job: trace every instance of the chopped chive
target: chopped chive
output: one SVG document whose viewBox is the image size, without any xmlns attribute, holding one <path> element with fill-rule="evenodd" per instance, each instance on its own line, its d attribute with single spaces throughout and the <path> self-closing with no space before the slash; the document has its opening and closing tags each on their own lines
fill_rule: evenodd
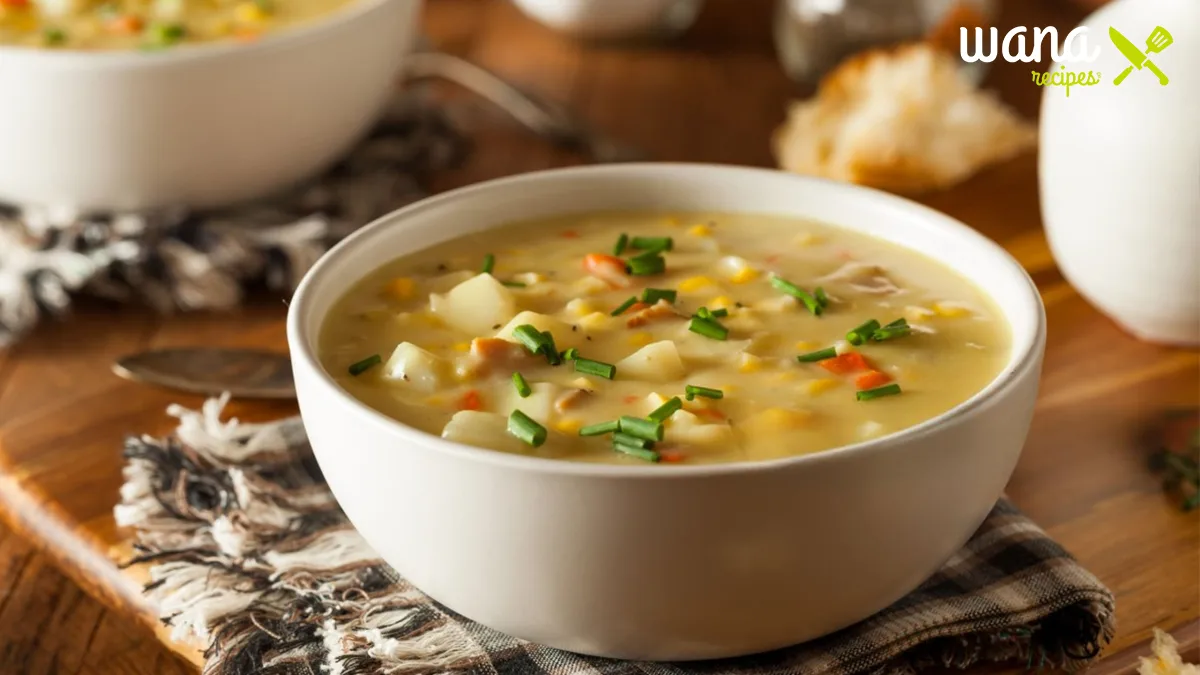
<svg viewBox="0 0 1200 675">
<path fill-rule="evenodd" d="M 828 307 L 830 301 L 823 287 L 818 286 L 814 290 L 813 295 L 822 308 Z"/>
<path fill-rule="evenodd" d="M 357 376 L 374 366 L 382 362 L 382 357 L 378 354 L 374 354 L 350 365 L 348 369 L 349 374 L 353 376 Z"/>
<path fill-rule="evenodd" d="M 846 335 L 846 340 L 853 345 L 862 345 L 876 330 L 880 328 L 880 324 L 876 319 L 871 319 L 850 331 Z"/>
<path fill-rule="evenodd" d="M 772 286 L 779 290 L 800 300 L 813 315 L 820 316 L 823 311 L 823 306 L 809 293 L 803 289 L 780 277 L 775 276 L 771 278 Z"/>
<path fill-rule="evenodd" d="M 516 288 L 523 288 L 527 287 L 527 283 L 512 281 L 501 281 L 502 285 L 507 287 Z"/>
<path fill-rule="evenodd" d="M 610 316 L 619 316 L 639 301 L 636 296 L 631 296 L 615 309 L 611 312 Z"/>
<path fill-rule="evenodd" d="M 695 316 L 706 320 L 712 320 L 714 317 L 711 311 L 705 306 L 700 306 L 696 311 Z"/>
<path fill-rule="evenodd" d="M 664 434 L 664 428 L 661 422 L 653 420 L 628 416 L 621 416 L 619 419 L 619 432 L 646 440 L 657 441 L 662 441 Z"/>
<path fill-rule="evenodd" d="M 573 347 L 562 352 L 560 355 L 564 360 L 576 360 L 578 357 L 578 350 Z"/>
<path fill-rule="evenodd" d="M 674 413 L 682 408 L 682 401 L 677 397 L 672 397 L 663 404 L 648 415 L 648 419 L 659 422 L 662 422 L 671 417 Z"/>
<path fill-rule="evenodd" d="M 531 446 L 538 447 L 545 442 L 547 435 L 546 428 L 519 410 L 514 409 L 509 418 L 507 428 L 509 433 Z"/>
<path fill-rule="evenodd" d="M 542 350 L 547 359 L 548 363 L 553 366 L 562 364 L 562 358 L 554 342 L 552 334 L 548 331 L 543 331 L 542 334 L 544 341 Z"/>
<path fill-rule="evenodd" d="M 525 398 L 531 395 L 532 389 L 520 372 L 514 372 L 512 376 L 512 380 L 518 394 L 521 398 Z"/>
<path fill-rule="evenodd" d="M 723 308 L 715 310 L 712 310 L 710 313 L 713 318 L 722 318 L 728 316 L 728 310 Z"/>
<path fill-rule="evenodd" d="M 617 420 L 612 420 L 592 425 L 582 427 L 579 431 L 579 435 L 587 437 L 607 434 L 617 432 L 619 428 L 619 424 Z"/>
<path fill-rule="evenodd" d="M 63 29 L 51 27 L 53 28 L 46 28 L 43 32 L 43 39 L 46 45 L 55 46 L 64 44 L 68 37 Z"/>
<path fill-rule="evenodd" d="M 165 47 L 176 43 L 183 39 L 186 33 L 186 29 L 182 24 L 176 23 L 154 23 L 145 30 L 144 35 L 146 39 L 145 47 L 149 49 L 155 49 Z"/>
<path fill-rule="evenodd" d="M 728 329 L 716 322 L 712 320 L 699 317 L 695 317 L 691 319 L 688 327 L 689 331 L 717 340 L 726 340 L 728 333 Z"/>
<path fill-rule="evenodd" d="M 630 243 L 631 247 L 639 250 L 660 252 L 663 251 L 669 251 L 673 249 L 673 239 L 670 237 L 633 237 Z"/>
<path fill-rule="evenodd" d="M 619 256 L 624 252 L 628 244 L 629 239 L 627 234 L 621 233 L 613 249 L 613 254 Z"/>
<path fill-rule="evenodd" d="M 574 362 L 576 372 L 599 376 L 610 380 L 614 379 L 616 372 L 616 366 L 602 362 L 583 358 L 576 358 Z"/>
<path fill-rule="evenodd" d="M 638 276 L 646 276 L 664 273 L 666 267 L 664 258 L 656 253 L 651 254 L 638 256 L 630 259 L 629 264 L 629 270 L 630 274 Z"/>
<path fill-rule="evenodd" d="M 871 389 L 856 392 L 856 399 L 859 401 L 864 401 L 891 395 L 896 395 L 901 393 L 901 388 L 899 384 L 894 383 Z"/>
<path fill-rule="evenodd" d="M 908 324 L 907 319 L 902 317 L 884 326 L 884 328 L 894 328 L 900 326 L 907 326 Z"/>
<path fill-rule="evenodd" d="M 665 300 L 669 303 L 674 304 L 677 298 L 677 294 L 676 290 L 666 289 L 646 288 L 643 292 L 641 299 L 642 302 L 653 305 L 660 300 Z"/>
<path fill-rule="evenodd" d="M 536 354 L 541 352 L 545 349 L 546 341 L 545 336 L 533 326 L 529 324 L 523 324 L 516 327 L 513 331 L 513 336 L 532 353 Z"/>
<path fill-rule="evenodd" d="M 482 267 L 482 273 L 487 274 L 491 274 L 494 268 L 495 258 L 493 254 L 488 254 L 484 256 L 484 261 Z"/>
<path fill-rule="evenodd" d="M 616 451 L 636 457 L 649 462 L 660 462 L 660 456 L 657 452 L 621 443 L 614 443 L 613 447 Z"/>
<path fill-rule="evenodd" d="M 685 395 L 687 400 L 691 401 L 697 396 L 713 399 L 719 399 L 723 398 L 723 391 L 718 389 L 704 387 L 691 385 L 685 385 Z"/>
<path fill-rule="evenodd" d="M 801 362 L 816 362 L 837 357 L 836 347 L 829 347 L 827 348 L 815 351 L 797 356 L 797 360 Z"/>
<path fill-rule="evenodd" d="M 647 440 L 623 433 L 619 431 L 613 434 L 612 440 L 614 445 L 621 444 L 627 445 L 644 449 L 651 449 L 654 445 L 654 441 Z"/>
<path fill-rule="evenodd" d="M 911 334 L 911 328 L 905 324 L 899 326 L 883 328 L 876 330 L 869 336 L 872 341 L 880 342 L 899 337 L 907 336 Z"/>
</svg>

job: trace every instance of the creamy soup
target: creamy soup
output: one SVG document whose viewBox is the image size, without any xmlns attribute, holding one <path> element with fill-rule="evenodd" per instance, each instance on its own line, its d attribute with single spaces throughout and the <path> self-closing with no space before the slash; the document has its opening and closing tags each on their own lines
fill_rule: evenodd
<svg viewBox="0 0 1200 675">
<path fill-rule="evenodd" d="M 347 4 L 349 0 L 0 0 L 0 45 L 88 50 L 129 49 L 157 50 L 185 43 L 206 42 L 229 39 L 246 41 L 256 39 L 266 33 L 312 20 L 335 11 Z"/>
<path fill-rule="evenodd" d="M 706 463 L 772 459 L 815 452 L 878 437 L 925 421 L 973 396 L 998 374 L 1010 353 L 1010 332 L 1001 314 L 983 293 L 950 269 L 919 254 L 884 241 L 816 223 L 761 215 L 604 213 L 514 225 L 454 240 L 396 261 L 368 275 L 338 302 L 323 324 L 319 355 L 328 372 L 352 395 L 376 410 L 414 427 L 465 444 L 526 455 L 605 463 Z"/>
</svg>

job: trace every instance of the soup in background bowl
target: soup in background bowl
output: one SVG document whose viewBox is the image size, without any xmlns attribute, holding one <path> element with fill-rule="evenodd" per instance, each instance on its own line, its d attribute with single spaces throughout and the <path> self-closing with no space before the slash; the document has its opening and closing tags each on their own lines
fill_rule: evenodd
<svg viewBox="0 0 1200 675">
<path fill-rule="evenodd" d="M 549 646 L 613 658 L 679 660 L 737 656 L 811 640 L 861 620 L 910 592 L 960 548 L 991 510 L 1015 466 L 1032 417 L 1045 341 L 1044 311 L 1028 275 L 995 243 L 941 213 L 878 191 L 771 171 L 704 165 L 620 164 L 527 174 L 456 190 L 402 209 L 357 232 L 324 256 L 305 277 L 289 305 L 288 338 L 301 414 L 320 469 L 348 517 L 376 551 L 406 579 L 451 609 L 497 630 Z M 549 441 L 498 452 L 492 442 L 508 443 L 507 425 L 480 438 L 440 438 L 456 404 L 432 404 L 376 380 L 404 340 L 456 367 L 471 355 L 471 339 L 491 339 L 507 325 L 494 312 L 509 312 L 503 290 L 535 312 L 569 325 L 591 315 L 612 328 L 608 338 L 567 346 L 573 331 L 528 315 L 526 335 L 542 360 L 493 342 L 522 366 L 496 365 L 494 373 L 476 380 L 482 415 L 506 393 L 504 378 L 521 371 L 532 389 L 554 384 L 553 408 L 574 377 L 587 377 L 606 402 L 578 422 L 592 424 L 623 411 L 622 387 L 643 404 L 631 417 L 650 415 L 651 391 L 707 423 L 702 407 L 728 415 L 734 429 L 768 408 L 809 411 L 794 430 L 787 414 L 768 420 L 801 454 L 749 457 L 774 445 L 764 441 L 739 445 L 740 457 L 695 443 L 691 460 L 669 466 L 614 449 L 614 435 L 587 436 L 558 455 Z M 795 357 L 825 348 L 870 317 L 886 327 L 898 318 L 935 328 L 853 347 L 902 392 L 858 401 L 855 372 L 835 372 Z M 674 239 L 662 257 L 668 273 L 613 290 L 588 281 L 579 258 L 590 253 L 614 255 L 618 233 Z M 909 293 L 870 300 L 832 278 L 843 266 L 818 244 L 810 251 L 793 240 L 807 231 L 882 262 L 888 279 Z M 678 292 L 663 316 L 631 328 L 629 312 L 611 313 L 648 287 Z M 685 370 L 663 380 L 633 379 L 633 375 L 661 377 L 653 359 L 625 362 L 635 351 L 664 340 L 675 346 Z M 359 345 L 340 326 L 355 311 L 413 315 L 414 325 L 388 332 L 364 321 Z M 770 281 L 771 271 L 815 299 L 819 283 L 829 303 L 818 318 L 805 301 Z M 595 312 L 569 317 L 576 284 L 595 286 Z M 728 255 L 746 259 L 760 275 L 741 284 L 724 277 Z M 778 303 L 781 311 L 718 314 L 722 292 L 735 304 Z M 729 330 L 724 341 L 686 330 L 697 317 Z M 617 368 L 613 379 L 574 370 L 580 358 L 604 364 Z M 762 394 L 756 384 L 778 373 L 795 373 L 796 381 Z M 686 395 L 686 386 L 732 386 L 721 399 Z M 741 320 L 755 319 L 785 343 L 752 345 L 757 328 Z M 465 384 L 451 375 L 429 391 L 455 399 Z M 684 426 L 673 419 L 651 451 L 663 453 Z M 560 352 L 576 348 L 572 364 L 550 365 L 549 337 Z M 911 298 L 914 306 L 969 315 L 929 317 L 904 314 Z M 488 296 L 453 292 L 471 278 L 492 292 Z M 544 283 L 554 292 L 543 306 L 526 297 Z M 348 368 L 376 353 L 380 361 L 352 378 Z M 392 291 L 409 299 L 379 298 L 380 288 L 398 279 Z M 708 277 L 715 286 L 688 291 L 692 277 Z M 867 420 L 879 423 L 881 436 L 859 436 Z M 765 362 L 757 372 L 740 372 L 750 355 Z M 807 392 L 809 381 L 836 380 L 825 391 Z M 733 350 L 705 360 L 689 349 Z M 641 242 L 621 259 L 654 249 L 654 242 Z M 552 415 L 543 426 L 566 439 L 580 438 L 557 429 Z M 687 230 L 714 221 L 709 238 Z M 622 277 L 601 271 L 600 280 L 622 284 Z M 511 401 L 526 407 L 538 393 Z M 942 370 L 940 356 L 959 365 Z M 661 214 L 681 216 L 678 228 Z M 490 252 L 491 274 L 480 274 Z"/>
<path fill-rule="evenodd" d="M 809 453 L 874 438 L 921 423 L 968 399 L 994 378 L 1009 357 L 1009 330 L 998 308 L 973 284 L 934 260 L 891 243 L 816 222 L 752 214 L 708 213 L 606 213 L 573 215 L 503 227 L 458 238 L 389 263 L 354 286 L 326 318 L 321 345 L 321 361 L 342 387 L 366 404 L 410 426 L 466 444 L 534 456 L 597 462 L 701 463 L 769 459 Z"/>
</svg>

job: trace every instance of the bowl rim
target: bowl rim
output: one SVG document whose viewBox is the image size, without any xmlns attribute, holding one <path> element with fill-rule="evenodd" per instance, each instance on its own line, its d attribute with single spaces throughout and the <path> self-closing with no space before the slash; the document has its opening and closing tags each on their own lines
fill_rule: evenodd
<svg viewBox="0 0 1200 675">
<path fill-rule="evenodd" d="M 148 54 L 139 49 L 85 50 L 62 50 L 0 44 L 0 65 L 22 61 L 39 62 L 45 66 L 86 69 L 132 69 L 165 67 L 206 59 L 234 57 L 238 55 L 296 47 L 316 39 L 326 32 L 334 31 L 380 9 L 389 3 L 409 2 L 420 5 L 423 0 L 350 0 L 335 12 L 277 31 L 271 32 L 252 42 L 225 40 L 183 45 L 164 51 Z"/>
<path fill-rule="evenodd" d="M 300 368 L 308 370 L 328 393 L 341 399 L 359 419 L 434 451 L 515 470 L 604 478 L 668 479 L 751 474 L 778 471 L 789 467 L 835 461 L 848 456 L 883 451 L 897 443 L 919 440 L 952 425 L 957 425 L 1016 388 L 1041 361 L 1046 341 L 1046 312 L 1033 279 L 1017 260 L 997 243 L 953 217 L 916 202 L 880 190 L 816 177 L 791 174 L 772 169 L 718 164 L 675 162 L 641 162 L 545 169 L 479 182 L 429 197 L 389 213 L 356 230 L 325 253 L 302 278 L 289 303 L 286 324 L 287 340 L 294 373 Z M 513 454 L 454 442 L 405 424 L 374 409 L 350 395 L 329 375 L 309 346 L 308 333 L 303 325 L 314 289 L 349 250 L 405 218 L 450 202 L 492 190 L 517 190 L 524 184 L 556 178 L 628 172 L 677 171 L 728 172 L 790 177 L 795 180 L 822 184 L 859 195 L 855 198 L 879 201 L 882 207 L 900 208 L 975 240 L 1024 281 L 1025 309 L 1032 311 L 1031 335 L 1011 335 L 1014 349 L 1024 345 L 986 385 L 964 401 L 929 419 L 880 437 L 807 454 L 763 460 L 662 467 L 652 464 L 603 464 Z M 1000 306 L 1006 320 L 1012 312 Z M 977 284 L 986 295 L 992 295 L 986 288 Z"/>
</svg>

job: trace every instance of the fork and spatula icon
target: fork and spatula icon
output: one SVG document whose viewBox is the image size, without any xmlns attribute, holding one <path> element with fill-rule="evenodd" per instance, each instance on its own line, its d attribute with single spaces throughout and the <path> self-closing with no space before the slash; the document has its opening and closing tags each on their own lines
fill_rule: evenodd
<svg viewBox="0 0 1200 675">
<path fill-rule="evenodd" d="M 1148 54 L 1160 53 L 1173 43 L 1173 38 L 1169 32 L 1161 26 L 1156 27 L 1146 41 L 1146 48 L 1145 53 L 1115 28 L 1110 26 L 1109 33 L 1111 40 L 1121 53 L 1130 61 L 1131 65 L 1124 69 L 1114 80 L 1114 85 L 1120 85 L 1135 68 L 1140 70 L 1144 67 L 1153 72 L 1158 78 L 1160 85 L 1168 84 L 1168 78 L 1149 57 Z"/>
</svg>

